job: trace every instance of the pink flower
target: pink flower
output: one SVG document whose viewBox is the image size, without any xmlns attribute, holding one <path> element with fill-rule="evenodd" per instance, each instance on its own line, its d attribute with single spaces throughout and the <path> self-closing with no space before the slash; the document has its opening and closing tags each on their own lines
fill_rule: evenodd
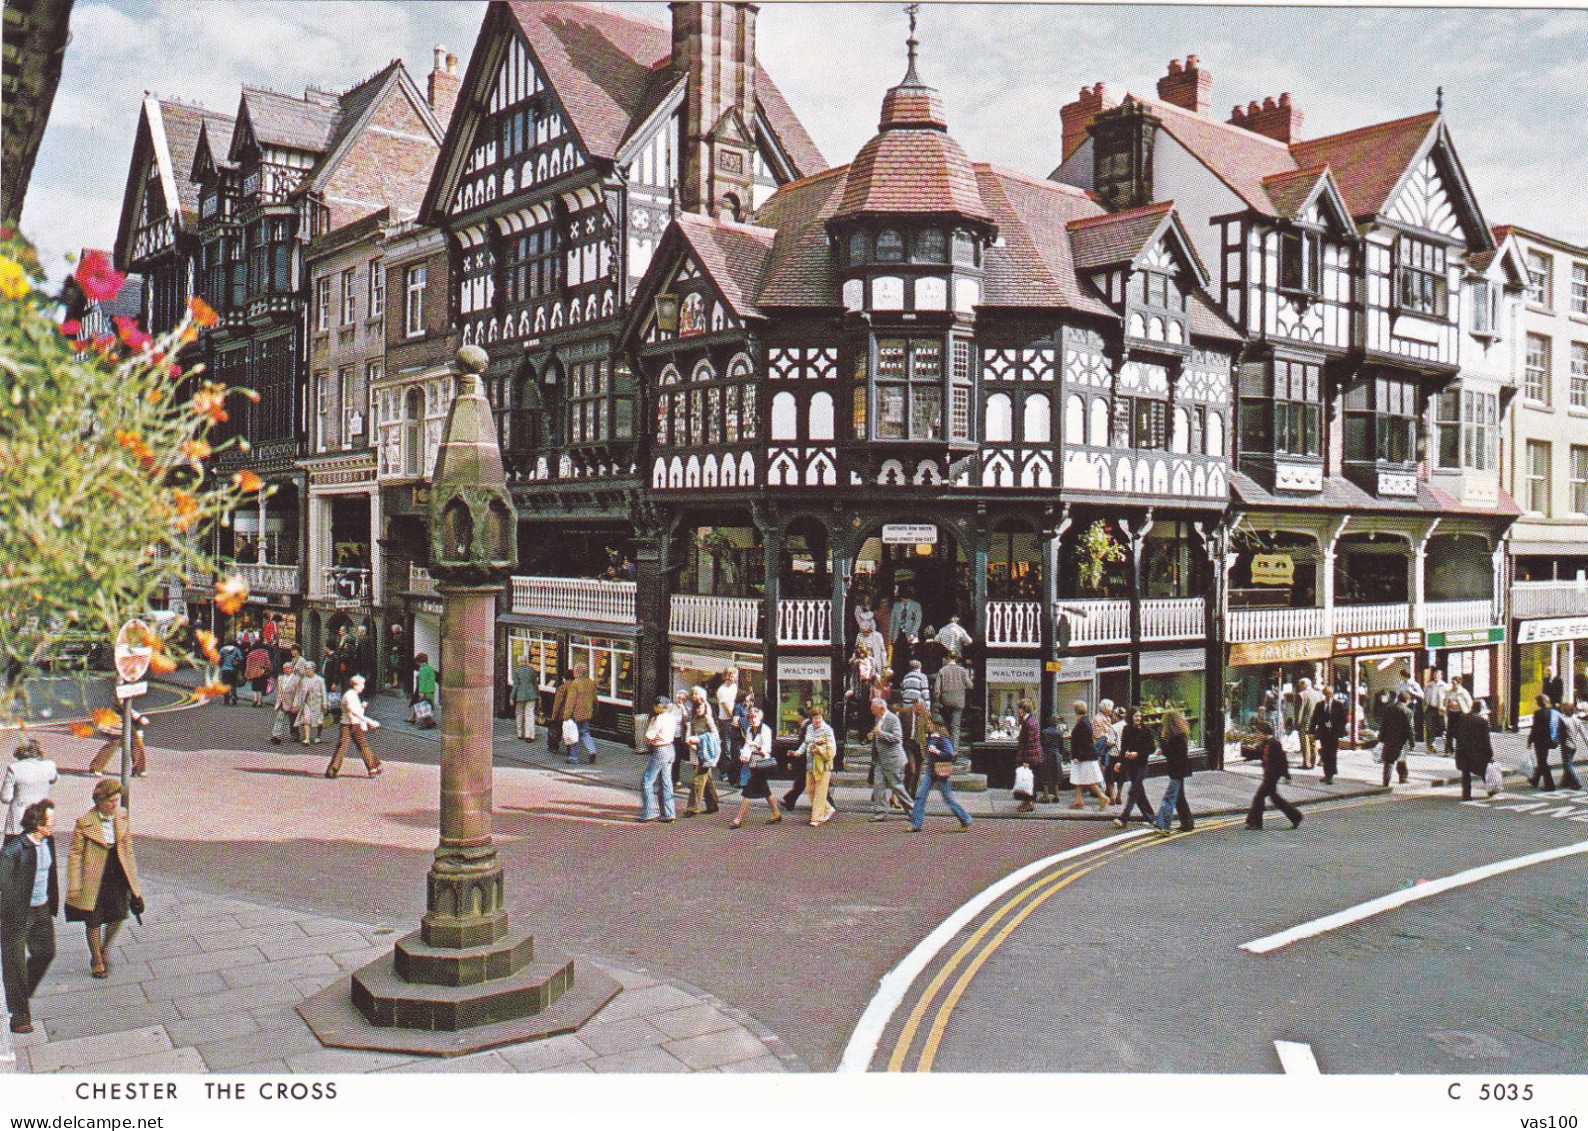
<svg viewBox="0 0 1588 1131">
<path fill-rule="evenodd" d="M 59 327 L 59 331 L 64 335 L 68 337 L 75 337 L 82 331 L 81 322 L 75 319 L 63 321 Z"/>
<path fill-rule="evenodd" d="M 74 277 L 87 298 L 98 301 L 107 301 L 115 297 L 125 283 L 125 276 L 115 272 L 108 258 L 101 252 L 91 251 L 84 255 Z"/>
<path fill-rule="evenodd" d="M 129 317 L 118 315 L 113 320 L 119 337 L 127 347 L 135 352 L 141 351 L 149 346 L 152 342 L 151 337 L 140 328 L 135 320 Z"/>
</svg>

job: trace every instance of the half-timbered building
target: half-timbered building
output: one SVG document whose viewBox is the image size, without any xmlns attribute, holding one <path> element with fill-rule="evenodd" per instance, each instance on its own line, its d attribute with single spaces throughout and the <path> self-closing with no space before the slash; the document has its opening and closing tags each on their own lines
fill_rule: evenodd
<svg viewBox="0 0 1588 1131">
<path fill-rule="evenodd" d="M 1437 665 L 1484 697 L 1502 694 L 1495 670 L 1500 607 L 1494 580 L 1515 506 L 1500 488 L 1495 458 L 1499 412 L 1514 385 L 1513 340 L 1501 332 L 1520 281 L 1483 220 L 1442 115 L 1432 112 L 1313 140 L 1302 139 L 1303 115 L 1288 95 L 1236 108 L 1226 122 L 1211 116 L 1211 76 L 1194 56 L 1172 63 L 1154 98 L 1132 94 L 1113 107 L 1099 83 L 1065 108 L 1065 159 L 1053 178 L 1086 189 L 1115 210 L 1173 198 L 1213 275 L 1213 292 L 1247 340 L 1236 382 L 1235 468 L 1232 475 L 1227 629 L 1232 721 L 1241 725 L 1268 691 L 1307 675 L 1346 690 L 1361 707 L 1361 731 L 1370 732 L 1401 671 Z"/>
<path fill-rule="evenodd" d="M 530 656 L 550 687 L 558 669 L 583 660 L 602 684 L 598 725 L 628 735 L 634 698 L 634 519 L 645 507 L 645 479 L 639 472 L 640 390 L 616 343 L 633 292 L 672 217 L 682 212 L 744 219 L 780 185 L 823 169 L 825 162 L 755 56 L 755 4 L 683 3 L 672 5 L 672 30 L 631 14 L 570 4 L 514 2 L 490 5 L 462 81 L 459 102 L 420 219 L 446 231 L 452 253 L 452 317 L 462 344 L 480 344 L 492 358 L 486 376 L 522 526 L 523 575 L 515 579 L 505 624 L 512 657 Z"/>
<path fill-rule="evenodd" d="M 260 492 L 258 511 L 239 512 L 222 534 L 222 554 L 235 555 L 257 598 L 238 623 L 274 614 L 290 639 L 301 633 L 305 593 L 325 594 L 326 574 L 304 578 L 310 537 L 331 536 L 327 520 L 309 526 L 309 472 L 300 460 L 306 453 L 307 357 L 311 340 L 330 340 L 329 314 L 311 291 L 307 244 L 385 208 L 409 217 L 416 213 L 439 147 L 443 128 L 399 60 L 341 94 L 309 88 L 302 98 L 245 86 L 229 133 L 205 123 L 199 133 L 190 174 L 198 188 L 202 291 L 222 320 L 205 338 L 211 375 L 228 386 L 255 390 L 259 400 L 233 398 L 227 429 L 249 440 L 247 449 L 230 449 L 216 464 L 223 474 L 245 466 L 274 489 Z M 367 406 L 338 414 L 339 429 L 367 419 Z M 359 544 L 372 542 L 367 520 Z M 351 387 L 363 388 L 364 372 Z"/>
<path fill-rule="evenodd" d="M 728 666 L 775 707 L 779 734 L 791 738 L 807 702 L 835 705 L 851 728 L 869 719 L 851 661 L 862 642 L 897 683 L 914 658 L 934 670 L 943 658 L 928 642 L 955 620 L 967 634 L 976 690 L 962 730 L 973 740 L 1012 741 L 1014 705 L 1108 697 L 1188 710 L 1199 742 L 1220 678 L 1207 653 L 1211 543 L 1228 497 L 1232 375 L 1241 337 L 1205 292 L 1209 273 L 1173 206 L 1153 205 L 1112 214 L 1081 190 L 973 162 L 949 132 L 941 97 L 917 75 L 913 35 L 906 78 L 884 96 L 878 131 L 849 164 L 781 187 L 745 224 L 728 215 L 679 217 L 668 230 L 634 301 L 626 339 L 647 405 L 641 464 L 649 492 L 638 585 L 640 695 L 702 681 Z"/>
</svg>

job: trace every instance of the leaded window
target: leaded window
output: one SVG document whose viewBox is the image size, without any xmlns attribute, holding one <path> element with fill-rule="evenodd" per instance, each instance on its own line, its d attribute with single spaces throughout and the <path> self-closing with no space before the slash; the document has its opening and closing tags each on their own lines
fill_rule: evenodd
<svg viewBox="0 0 1588 1131">
<path fill-rule="evenodd" d="M 1401 235 L 1397 245 L 1396 280 L 1396 304 L 1401 310 L 1441 318 L 1447 317 L 1448 302 L 1446 270 L 1446 250 L 1443 246 Z"/>
</svg>

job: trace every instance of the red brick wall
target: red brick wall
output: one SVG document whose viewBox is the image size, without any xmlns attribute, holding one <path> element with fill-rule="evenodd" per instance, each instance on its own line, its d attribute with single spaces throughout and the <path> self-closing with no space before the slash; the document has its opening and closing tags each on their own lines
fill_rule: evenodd
<svg viewBox="0 0 1588 1131">
<path fill-rule="evenodd" d="M 326 197 L 332 211 L 331 226 L 335 228 L 390 205 L 395 219 L 416 214 L 421 203 L 439 150 L 416 111 L 399 90 L 395 90 L 377 107 L 370 126 L 403 132 L 402 138 L 367 127 L 353 142 L 326 186 Z"/>
<path fill-rule="evenodd" d="M 393 373 L 416 366 L 440 364 L 450 360 L 457 347 L 457 338 L 453 331 L 450 312 L 449 256 L 444 248 L 427 256 L 389 265 L 387 269 L 386 323 L 387 373 Z M 412 339 L 405 337 L 407 267 L 422 263 L 427 267 L 424 317 L 426 336 Z"/>
</svg>

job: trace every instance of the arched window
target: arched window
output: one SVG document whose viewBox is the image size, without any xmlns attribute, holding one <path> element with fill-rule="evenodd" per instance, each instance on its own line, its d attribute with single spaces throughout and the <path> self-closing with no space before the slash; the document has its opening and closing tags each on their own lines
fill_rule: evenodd
<svg viewBox="0 0 1588 1131">
<path fill-rule="evenodd" d="M 1047 443 L 1051 441 L 1051 405 L 1048 397 L 1043 394 L 1035 394 L 1025 398 L 1022 439 L 1026 443 Z"/>
<path fill-rule="evenodd" d="M 825 392 L 818 392 L 811 397 L 809 407 L 809 423 L 808 438 L 813 441 L 835 439 L 835 408 L 832 394 Z"/>
<path fill-rule="evenodd" d="M 1107 447 L 1109 440 L 1109 405 L 1105 397 L 1092 398 L 1089 413 L 1088 436 L 1088 445 L 1095 447 Z"/>
<path fill-rule="evenodd" d="M 1077 394 L 1072 394 L 1066 400 L 1064 435 L 1065 443 L 1073 445 L 1084 445 L 1086 441 L 1086 415 L 1084 398 Z"/>
<path fill-rule="evenodd" d="M 901 262 L 904 257 L 904 244 L 899 232 L 891 229 L 886 229 L 878 233 L 876 247 L 876 257 L 879 262 Z"/>
<path fill-rule="evenodd" d="M 989 443 L 1012 441 L 1012 403 L 1008 394 L 998 393 L 989 397 L 986 404 L 984 438 Z"/>
<path fill-rule="evenodd" d="M 863 232 L 856 232 L 851 235 L 849 242 L 849 259 L 851 264 L 859 264 L 865 261 L 867 254 L 867 235 Z"/>
<path fill-rule="evenodd" d="M 793 393 L 781 392 L 774 397 L 772 404 L 771 436 L 772 440 L 793 440 L 797 438 L 797 428 L 798 410 L 797 401 Z"/>
<path fill-rule="evenodd" d="M 1221 458 L 1225 456 L 1224 428 L 1224 420 L 1223 415 L 1217 412 L 1210 412 L 1208 417 L 1206 438 L 1207 454 L 1212 457 Z"/>
<path fill-rule="evenodd" d="M 697 363 L 692 372 L 691 380 L 697 382 L 710 382 L 716 375 L 709 359 L 703 359 Z"/>
</svg>

